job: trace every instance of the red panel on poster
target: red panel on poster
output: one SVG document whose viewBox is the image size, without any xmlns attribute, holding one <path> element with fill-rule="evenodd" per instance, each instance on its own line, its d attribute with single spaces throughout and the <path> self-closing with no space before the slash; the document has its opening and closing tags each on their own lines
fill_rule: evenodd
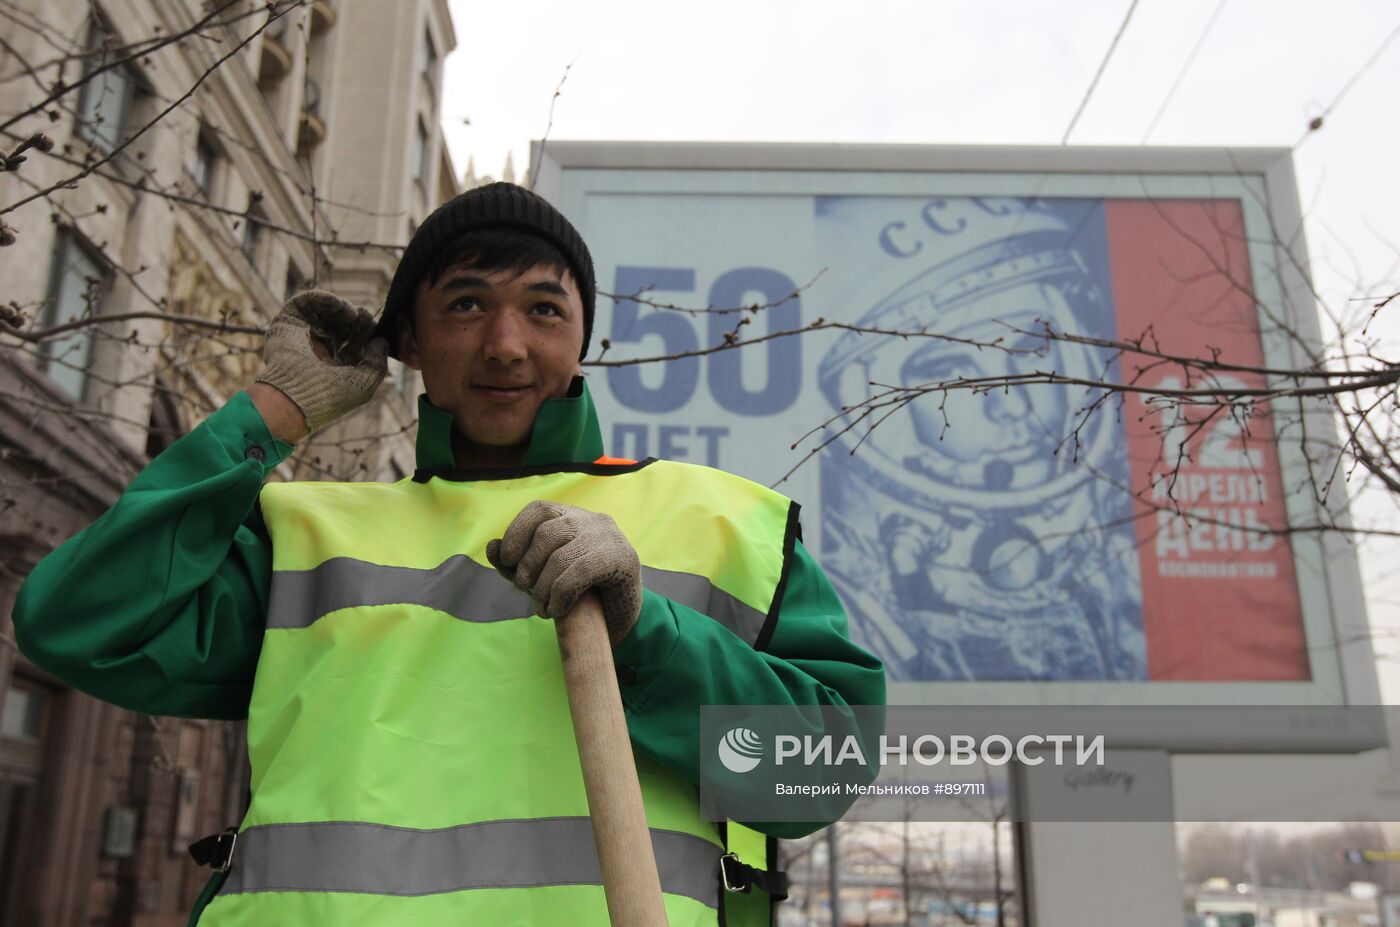
<svg viewBox="0 0 1400 927">
<path fill-rule="evenodd" d="M 1139 499 L 1137 524 L 1149 679 L 1154 680 L 1262 681 L 1310 679 L 1293 555 L 1288 535 L 1250 531 L 1257 526 L 1283 530 L 1287 523 L 1273 421 L 1266 408 L 1256 408 L 1252 416 L 1211 405 L 1171 406 L 1130 394 L 1125 411 L 1133 488 Z M 1147 345 L 1168 354 L 1211 358 L 1247 367 L 1264 366 L 1242 210 L 1236 200 L 1109 200 L 1105 207 L 1119 338 L 1146 338 Z M 1253 371 L 1203 374 L 1165 363 L 1138 375 L 1152 360 L 1140 355 L 1123 359 L 1123 376 L 1151 387 L 1198 389 L 1219 385 L 1265 386 L 1264 376 Z"/>
</svg>

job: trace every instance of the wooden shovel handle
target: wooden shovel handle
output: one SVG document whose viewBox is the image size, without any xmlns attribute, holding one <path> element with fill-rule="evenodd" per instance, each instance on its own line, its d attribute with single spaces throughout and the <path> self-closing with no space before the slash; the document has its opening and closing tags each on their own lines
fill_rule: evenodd
<svg viewBox="0 0 1400 927">
<path fill-rule="evenodd" d="M 622 706 L 608 633 L 597 596 L 589 593 L 581 597 L 565 618 L 556 622 L 566 686 L 611 924 L 615 927 L 666 927 L 667 923 L 657 869 L 629 735 Z"/>
</svg>

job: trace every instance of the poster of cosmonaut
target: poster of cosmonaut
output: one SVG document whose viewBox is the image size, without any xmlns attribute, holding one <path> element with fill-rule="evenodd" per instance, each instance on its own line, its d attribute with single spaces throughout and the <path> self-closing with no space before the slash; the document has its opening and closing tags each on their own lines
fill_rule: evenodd
<svg viewBox="0 0 1400 927">
<path fill-rule="evenodd" d="M 1171 391 L 1261 388 L 1278 356 L 1277 327 L 1284 291 L 1261 179 L 1240 174 L 1135 176 L 979 171 L 975 159 L 958 172 L 771 170 L 696 165 L 664 170 L 648 148 L 648 170 L 602 168 L 591 151 L 550 183 L 593 249 L 600 291 L 593 350 L 583 368 L 599 410 L 607 454 L 630 458 L 661 457 L 719 467 L 774 487 L 802 504 L 803 539 L 843 604 L 852 638 L 880 656 L 894 684 L 1322 684 L 1335 687 L 1337 655 L 1316 644 L 1337 594 L 1315 539 L 1288 530 L 1311 501 L 1299 499 L 1279 437 L 1298 405 L 1236 407 L 1161 401 Z M 869 414 L 891 390 L 922 389 L 918 398 Z M 1210 370 L 1168 362 L 1171 356 L 1224 360 Z M 1103 398 L 1104 381 L 1140 387 Z M 999 388 L 935 388 L 964 382 L 997 382 Z M 734 338 L 753 343 L 736 350 L 713 350 Z"/>
<path fill-rule="evenodd" d="M 1251 421 L 1248 447 L 1238 424 L 1225 416 L 1191 436 L 1189 453 L 1178 457 L 1169 422 L 1145 415 L 1135 395 L 1088 411 L 1100 390 L 1058 382 L 1010 389 L 935 391 L 906 407 L 910 428 L 852 428 L 835 443 L 855 450 L 821 457 L 823 564 L 840 591 L 863 641 L 882 655 L 894 678 L 920 680 L 1304 679 L 1307 666 L 1288 536 L 1250 531 L 1253 526 L 1285 527 L 1280 472 L 1268 420 Z M 849 332 L 822 358 L 818 383 L 832 410 L 855 409 L 890 385 L 906 387 L 1052 371 L 1071 381 L 1123 380 L 1121 351 L 1042 336 L 1046 329 L 1109 343 L 1155 333 L 1155 345 L 1206 358 L 1214 347 L 1242 365 L 1261 366 L 1261 351 L 1238 202 L 938 196 L 919 198 L 821 197 L 814 204 L 816 235 L 828 273 L 860 276 L 858 328 L 910 333 L 910 337 Z M 1195 642 L 1207 639 L 1238 646 L 1202 654 Z"/>
<path fill-rule="evenodd" d="M 833 448 L 821 458 L 823 561 L 869 647 L 878 650 L 897 679 L 1145 679 L 1147 671 L 1139 567 L 1128 495 L 1115 488 L 1127 482 L 1128 465 L 1116 420 L 1094 415 L 1080 436 L 1080 461 L 1061 449 L 1090 393 L 1083 387 L 1053 385 L 976 393 L 965 390 L 921 397 L 906 408 L 910 429 L 852 428 L 838 444 L 864 440 L 855 454 Z M 1113 360 L 1106 350 L 1047 342 L 1036 334 L 1041 326 L 1108 337 L 1115 333 L 1101 201 L 965 197 L 947 198 L 822 197 L 814 203 L 815 223 L 829 273 L 862 277 L 858 327 L 912 333 L 910 338 L 849 332 L 824 356 L 820 365 L 819 385 L 832 410 L 857 409 L 882 389 L 1055 370 L 1088 381 Z"/>
</svg>

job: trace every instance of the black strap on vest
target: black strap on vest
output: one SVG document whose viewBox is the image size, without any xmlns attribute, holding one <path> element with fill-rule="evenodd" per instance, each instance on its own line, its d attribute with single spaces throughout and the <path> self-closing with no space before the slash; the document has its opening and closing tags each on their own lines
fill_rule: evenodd
<svg viewBox="0 0 1400 927">
<path fill-rule="evenodd" d="M 718 825 L 719 835 L 727 850 L 720 860 L 720 883 L 724 893 L 749 893 L 755 887 L 769 896 L 773 906 L 789 897 L 789 880 L 786 872 L 775 868 L 765 870 L 746 864 L 733 852 L 728 852 L 728 821 L 720 821 Z M 770 864 L 777 860 L 777 841 L 769 836 L 765 841 L 765 854 Z M 723 899 L 721 896 L 720 920 L 722 927 L 725 923 Z"/>
<path fill-rule="evenodd" d="M 782 901 L 787 899 L 789 892 L 789 880 L 786 872 L 779 870 L 764 870 L 745 864 L 733 853 L 723 855 L 720 861 L 721 877 L 725 890 L 731 892 L 748 893 L 755 887 L 767 894 L 775 901 Z"/>
<path fill-rule="evenodd" d="M 190 845 L 187 850 L 197 865 L 206 866 L 220 872 L 227 872 L 231 866 L 237 839 L 237 828 L 230 827 L 219 833 L 208 836 Z"/>
</svg>

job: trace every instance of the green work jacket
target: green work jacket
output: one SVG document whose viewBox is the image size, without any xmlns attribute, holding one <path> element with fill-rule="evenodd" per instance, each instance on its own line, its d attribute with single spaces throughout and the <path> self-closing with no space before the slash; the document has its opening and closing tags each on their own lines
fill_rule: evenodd
<svg viewBox="0 0 1400 927">
<path fill-rule="evenodd" d="M 37 664 L 77 688 L 132 710 L 154 714 L 233 719 L 247 718 L 267 631 L 275 546 L 258 499 L 267 475 L 291 450 L 271 436 L 248 396 L 241 393 L 146 467 L 111 510 L 44 560 L 25 582 L 13 615 L 21 650 Z M 776 538 L 784 548 L 781 579 L 754 635 L 737 633 L 731 616 L 706 614 L 705 604 L 647 587 L 637 627 L 614 650 L 623 702 L 640 768 L 690 784 L 699 781 L 699 706 L 714 704 L 801 704 L 837 706 L 884 703 L 884 671 L 877 660 L 849 641 L 843 610 L 831 586 L 798 539 Z M 588 390 L 581 388 L 572 397 L 546 402 L 536 424 L 523 472 L 539 474 L 577 469 L 601 456 L 601 439 Z M 503 474 L 452 470 L 450 418 L 423 399 L 417 445 L 420 481 L 433 477 L 467 489 L 501 479 Z M 772 837 L 803 835 L 828 822 L 754 825 Z"/>
</svg>

